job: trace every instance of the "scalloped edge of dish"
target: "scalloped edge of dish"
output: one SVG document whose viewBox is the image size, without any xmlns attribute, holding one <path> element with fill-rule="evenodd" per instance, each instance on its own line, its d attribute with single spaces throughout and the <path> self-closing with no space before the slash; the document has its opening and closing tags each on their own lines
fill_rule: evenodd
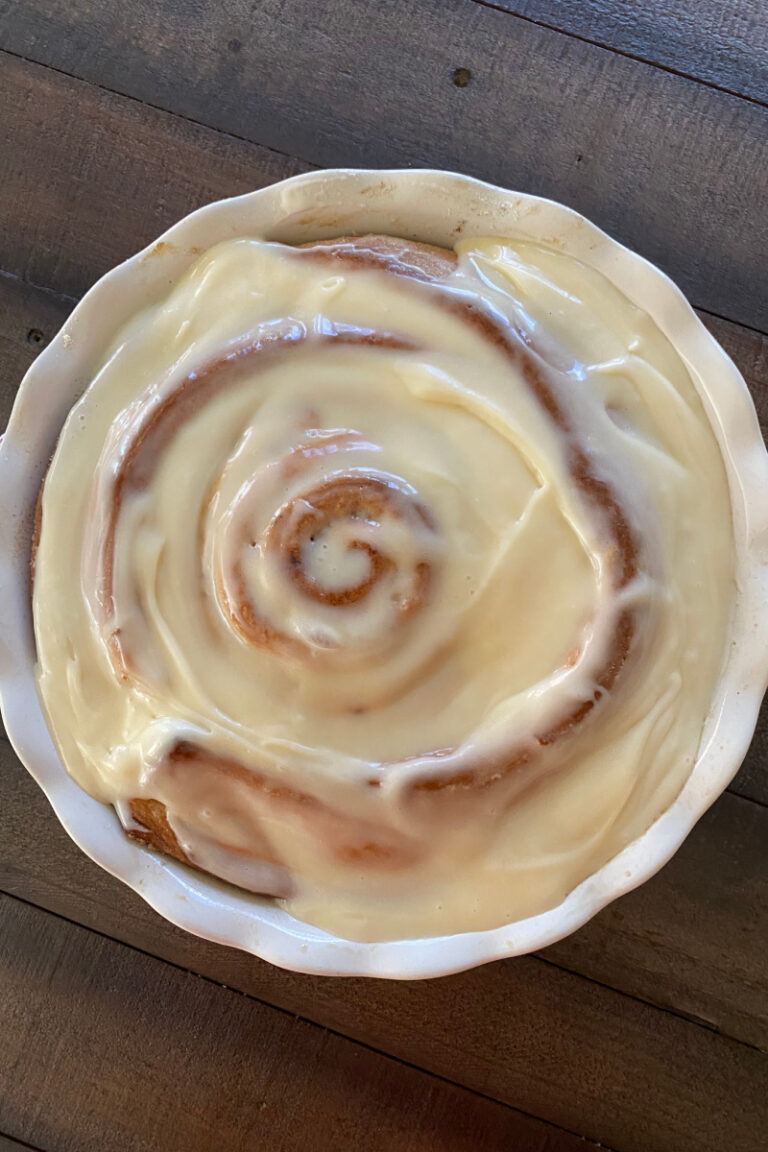
<svg viewBox="0 0 768 1152">
<path fill-rule="evenodd" d="M 164 918 L 195 935 L 244 950 L 285 968 L 308 973 L 413 979 L 445 975 L 497 959 L 538 950 L 576 930 L 609 903 L 654 875 L 677 850 L 702 814 L 732 780 L 749 746 L 768 676 L 768 458 L 749 391 L 734 364 L 700 322 L 681 292 L 664 273 L 614 240 L 575 211 L 553 201 L 502 189 L 456 173 L 428 170 L 349 170 L 306 173 L 246 195 L 209 204 L 181 220 L 153 243 L 105 275 L 84 296 L 58 334 L 32 365 L 21 384 L 0 451 L 0 598 L 5 605 L 5 633 L 0 638 L 0 697 L 7 734 L 16 752 L 48 798 L 66 832 L 89 857 L 141 895 Z M 89 379 L 88 368 L 105 342 L 93 333 L 113 333 L 139 305 L 162 293 L 204 247 L 238 234 L 297 242 L 345 233 L 378 231 L 450 246 L 458 235 L 523 235 L 563 249 L 598 268 L 631 300 L 651 316 L 682 357 L 702 398 L 724 456 L 731 494 L 737 562 L 737 598 L 730 645 L 694 768 L 675 802 L 637 839 L 571 892 L 560 905 L 533 917 L 498 928 L 457 935 L 371 943 L 343 941 L 295 919 L 271 900 L 248 894 L 147 850 L 126 838 L 113 810 L 88 796 L 64 770 L 47 729 L 35 688 L 28 566 L 33 509 L 42 474 L 69 409 Z"/>
</svg>

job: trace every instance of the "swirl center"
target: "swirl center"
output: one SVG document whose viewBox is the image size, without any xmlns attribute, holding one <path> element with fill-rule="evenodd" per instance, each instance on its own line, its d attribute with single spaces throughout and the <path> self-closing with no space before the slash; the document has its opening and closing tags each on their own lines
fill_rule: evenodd
<svg viewBox="0 0 768 1152">
<path fill-rule="evenodd" d="M 356 604 L 365 599 L 380 582 L 387 579 L 398 585 L 398 556 L 384 550 L 388 543 L 401 552 L 413 534 L 434 533 L 431 517 L 423 505 L 390 480 L 371 475 L 335 477 L 291 501 L 280 510 L 267 531 L 266 549 L 281 555 L 289 579 L 306 596 L 334 607 Z M 432 567 L 428 560 L 414 563 L 412 576 L 405 588 L 393 589 L 391 599 L 406 616 L 420 607 L 427 593 Z"/>
<path fill-rule="evenodd" d="M 290 657 L 343 665 L 397 643 L 404 627 L 429 601 L 437 575 L 441 536 L 433 516 L 411 486 L 394 474 L 349 464 L 349 453 L 375 450 L 374 446 L 346 431 L 334 436 L 325 433 L 311 451 L 292 449 L 287 457 L 259 469 L 243 484 L 221 520 L 227 525 L 218 549 L 216 596 L 226 618 L 242 642 Z M 330 472 L 318 463 L 333 456 L 335 468 Z"/>
</svg>

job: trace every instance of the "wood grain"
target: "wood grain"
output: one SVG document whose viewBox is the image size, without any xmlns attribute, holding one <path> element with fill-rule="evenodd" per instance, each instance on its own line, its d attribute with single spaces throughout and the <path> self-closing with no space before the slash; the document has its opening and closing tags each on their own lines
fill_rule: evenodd
<svg viewBox="0 0 768 1152">
<path fill-rule="evenodd" d="M 731 791 L 757 801 L 768 806 L 768 696 L 763 702 L 758 723 L 751 745 L 741 769 L 731 786 Z"/>
<path fill-rule="evenodd" d="M 768 1057 L 751 1048 L 530 956 L 439 980 L 403 983 L 366 980 L 311 978 L 281 971 L 235 951 L 200 941 L 160 920 L 140 899 L 85 859 L 66 838 L 40 792 L 0 745 L 0 888 L 266 1002 L 330 1028 L 405 1061 L 626 1152 L 722 1152 L 723 1148 L 757 1149 L 767 1102 L 762 1086 L 768 1071 Z M 628 918 L 615 920 L 618 932 L 627 931 L 659 953 L 648 974 L 664 989 L 668 970 L 680 966 L 680 985 L 697 982 L 697 971 L 712 953 L 695 959 L 696 941 L 711 932 L 733 970 L 729 987 L 742 986 L 744 1013 L 765 1000 L 765 883 L 749 879 L 752 870 L 766 867 L 759 841 L 754 856 L 724 866 L 712 824 L 701 826 L 655 884 L 677 866 L 684 852 L 696 853 L 677 883 L 690 886 L 681 906 L 692 908 L 698 883 L 700 925 L 691 940 L 681 932 L 682 957 L 675 948 L 668 922 L 677 910 L 669 907 L 661 922 L 632 922 L 629 897 L 622 902 Z M 596 938 L 596 950 L 610 966 L 612 950 L 622 952 L 621 938 L 606 930 Z M 762 911 L 750 911 L 749 901 L 762 902 Z M 625 966 L 630 963 L 632 948 L 625 949 Z M 745 949 L 753 955 L 744 971 Z M 730 850 L 738 857 L 740 837 Z M 728 797 L 721 804 L 744 803 Z M 724 872 L 725 887 L 715 877 Z"/>
<path fill-rule="evenodd" d="M 0 53 L 0 154 L 3 158 L 3 178 L 0 182 L 0 269 L 26 281 L 77 298 L 103 273 L 137 251 L 188 212 L 215 199 L 250 191 L 307 169 L 307 164 L 158 111 Z"/>
<path fill-rule="evenodd" d="M 479 1148 L 514 1148 L 574 1152 L 585 1147 L 580 1139 L 318 1028 L 7 897 L 0 897 L 0 1018 L 4 1035 L 0 1051 L 0 1124 L 23 1139 L 64 1152 L 95 1148 L 102 1152 L 160 1149 L 164 1152 L 236 1152 L 258 1148 L 323 1152 L 368 1147 L 407 1152 L 419 1149 L 473 1150 Z"/>
<path fill-rule="evenodd" d="M 764 437 L 768 440 L 768 335 L 733 324 L 721 318 L 699 310 L 699 317 L 715 338 L 734 361 L 748 384 L 755 406 Z"/>
<path fill-rule="evenodd" d="M 768 13 L 763 0 L 620 0 L 522 0 L 491 0 L 493 6 L 666 68 L 768 105 Z"/>
<path fill-rule="evenodd" d="M 566 969 L 705 1024 L 720 1032 L 768 1051 L 768 971 L 765 964 L 768 927 L 768 809 L 733 796 L 724 796 L 702 820 L 681 850 L 656 878 L 609 907 L 577 933 L 545 951 L 542 957 Z M 153 951 L 158 922 L 153 913 L 91 864 L 68 842 L 48 804 L 7 747 L 0 747 L 0 888 Z M 226 983 L 241 987 L 228 970 L 220 974 L 214 958 L 207 972 Z M 179 962 L 194 969 L 197 963 L 185 953 Z M 124 925 L 127 901 L 134 913 Z M 281 1004 L 279 975 L 275 1002 Z M 192 958 L 201 945 L 190 944 Z M 164 936 L 160 956 L 168 943 Z"/>
<path fill-rule="evenodd" d="M 768 968 L 764 960 L 768 943 L 768 810 L 751 802 L 727 794 L 703 817 L 683 847 L 659 875 L 624 898 L 610 905 L 584 929 L 546 950 L 541 956 L 566 968 L 675 1011 L 768 1051 Z"/>
<path fill-rule="evenodd" d="M 21 1143 L 1 1134 L 0 1135 L 0 1152 L 31 1152 L 44 1152 L 40 1149 L 35 1149 L 30 1145 L 26 1143 Z"/>
<path fill-rule="evenodd" d="M 768 441 L 768 337 L 761 333 L 732 324 L 725 320 L 700 312 L 700 318 L 734 361 L 746 380 L 755 404 L 764 438 Z M 730 788 L 735 793 L 768 805 L 768 696 L 763 702 L 754 737 L 741 769 Z"/>
<path fill-rule="evenodd" d="M 0 217 L 6 224 L 0 232 L 0 269 L 51 291 L 77 298 L 110 267 L 135 252 L 191 209 L 218 197 L 260 187 L 309 167 L 296 160 L 198 126 L 43 68 L 0 54 L 0 103 L 9 114 L 0 122 L 0 152 L 9 158 L 5 178 L 0 184 Z M 761 333 L 700 312 L 712 332 L 734 358 L 750 384 L 764 428 L 768 428 L 768 342 Z M 119 138 L 121 146 L 105 155 L 94 142 Z"/>
<path fill-rule="evenodd" d="M 762 210 L 768 173 L 768 109 L 468 0 L 267 0 L 231 0 L 226 6 L 162 0 L 152 5 L 125 5 L 117 0 L 27 0 L 22 6 L 1 0 L 0 47 L 205 124 L 322 165 L 425 165 L 454 168 L 506 185 L 563 200 L 666 269 L 701 307 L 759 329 L 768 327 L 768 215 Z M 115 150 L 94 136 L 94 163 L 112 164 Z M 453 83 L 457 66 L 471 74 L 465 87 Z M 172 162 L 165 173 L 174 181 Z"/>
<path fill-rule="evenodd" d="M 74 306 L 74 301 L 33 287 L 14 277 L 0 274 L 0 434 L 6 426 L 18 386 L 25 372 L 39 353 L 56 333 Z"/>
</svg>

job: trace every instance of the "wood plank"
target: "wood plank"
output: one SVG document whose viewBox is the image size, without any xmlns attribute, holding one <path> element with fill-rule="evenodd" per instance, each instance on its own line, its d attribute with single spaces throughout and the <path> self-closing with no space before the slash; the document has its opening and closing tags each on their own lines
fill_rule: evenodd
<svg viewBox="0 0 768 1152">
<path fill-rule="evenodd" d="M 0 103 L 9 113 L 0 125 L 0 145 L 8 159 L 5 179 L 0 185 L 0 216 L 7 224 L 0 234 L 0 269 L 51 290 L 77 297 L 113 265 L 133 253 L 186 212 L 214 198 L 259 187 L 307 167 L 300 162 L 189 123 L 42 68 L 0 55 Z M 768 341 L 760 333 L 703 313 L 702 318 L 736 361 L 750 384 L 764 427 L 768 429 Z M 104 158 L 92 140 L 120 139 L 121 147 Z"/>
<path fill-rule="evenodd" d="M 199 126 L 41 68 L 0 54 L 0 153 L 4 178 L 0 182 L 0 269 L 58 293 L 79 297 L 99 276 L 147 244 L 178 219 L 206 202 L 256 189 L 308 168 L 300 161 Z"/>
<path fill-rule="evenodd" d="M 580 1139 L 280 1012 L 7 897 L 0 897 L 0 1017 L 4 1038 L 0 1050 L 0 1124 L 31 1141 L 64 1152 L 95 1148 L 103 1152 L 161 1149 L 165 1152 L 235 1152 L 256 1149 L 327 1151 L 370 1147 L 390 1152 L 426 1149 L 520 1148 L 572 1152 L 585 1147 Z"/>
<path fill-rule="evenodd" d="M 753 740 L 741 769 L 730 788 L 735 793 L 755 800 L 764 805 L 768 805 L 768 696 L 763 702 L 758 723 Z"/>
<path fill-rule="evenodd" d="M 753 398 L 764 437 L 768 440 L 768 336 L 760 332 L 731 323 L 718 317 L 699 310 L 699 317 L 712 334 L 733 360 L 746 380 Z"/>
<path fill-rule="evenodd" d="M 16 278 L 0 274 L 0 434 L 7 423 L 18 386 L 24 374 L 35 358 L 60 328 L 74 305 L 74 301 L 33 287 Z"/>
<path fill-rule="evenodd" d="M 11 1139 L 12 1138 L 0 1134 L 0 1152 L 42 1152 L 42 1150 L 33 1148 L 33 1146 L 26 1143 L 21 1143 Z"/>
<path fill-rule="evenodd" d="M 0 47 L 197 121 L 323 165 L 425 165 L 456 168 L 500 183 L 563 200 L 666 269 L 701 307 L 756 328 L 768 328 L 768 216 L 763 210 L 763 192 L 768 181 L 768 109 L 468 0 L 390 0 L 268 0 L 256 7 L 248 0 L 201 8 L 173 0 L 159 0 L 150 8 L 114 0 L 29 0 L 21 7 L 6 0 L 0 11 Z M 92 168 L 112 166 L 116 150 L 94 132 Z M 100 186 L 84 181 L 79 194 L 102 197 Z M 453 83 L 457 66 L 471 74 L 465 87 Z M 164 169 L 168 185 L 177 182 L 172 156 Z M 114 206 L 129 213 L 127 189 Z M 23 151 L 27 172 L 33 158 Z"/>
<path fill-rule="evenodd" d="M 494 6 L 528 19 L 711 84 L 762 103 L 768 103 L 768 18 L 764 0 L 621 0 L 510 0 L 492 0 Z"/>
<path fill-rule="evenodd" d="M 281 971 L 238 952 L 201 941 L 163 922 L 136 896 L 86 860 L 66 838 L 41 794 L 0 745 L 0 888 L 206 976 L 539 1117 L 626 1152 L 722 1152 L 723 1148 L 758 1149 L 768 1101 L 764 1089 L 768 1058 L 754 1049 L 532 957 L 498 963 L 445 979 L 410 983 L 306 977 Z M 711 823 L 692 836 L 683 852 L 696 854 L 678 875 L 677 886 L 698 884 L 700 925 L 675 945 L 669 909 L 661 923 L 632 923 L 631 896 L 621 903 L 627 912 L 596 938 L 596 949 L 624 951 L 627 966 L 633 952 L 616 941 L 624 931 L 647 940 L 647 949 L 658 951 L 654 972 L 661 989 L 674 969 L 679 986 L 697 985 L 700 962 L 688 952 L 709 930 L 720 942 L 724 965 L 733 964 L 732 990 L 740 984 L 744 1016 L 765 1006 L 765 885 L 749 878 L 765 866 L 764 855 L 739 861 L 740 835 L 729 849 L 735 858 L 725 867 Z M 748 904 L 759 896 L 764 911 L 753 911 Z M 652 885 L 678 867 L 679 856 Z M 682 906 L 691 909 L 694 898 L 689 890 Z M 691 925 L 695 914 L 682 913 Z M 724 804 L 744 803 L 727 797 Z"/>
<path fill-rule="evenodd" d="M 570 970 L 671 1009 L 768 1051 L 768 970 L 765 959 L 768 942 L 768 809 L 739 797 L 726 795 L 705 815 L 680 851 L 657 877 L 608 907 L 582 930 L 544 951 L 541 956 Z"/>
<path fill-rule="evenodd" d="M 735 796 L 724 796 L 706 815 L 681 850 L 657 877 L 609 907 L 577 933 L 543 952 L 541 957 L 561 967 L 707 1025 L 736 1039 L 768 1051 L 768 972 L 764 961 L 768 936 L 768 810 Z M 47 803 L 5 745 L 0 752 L 0 888 L 149 950 L 155 950 L 156 916 L 118 884 L 89 863 L 65 837 Z M 230 971 L 219 973 L 216 949 L 206 973 L 240 988 Z M 164 937 L 159 954 L 175 944 Z M 180 963 L 196 967 L 185 951 Z M 274 993 L 282 1004 L 279 974 Z M 126 901 L 132 910 L 123 930 Z"/>
</svg>

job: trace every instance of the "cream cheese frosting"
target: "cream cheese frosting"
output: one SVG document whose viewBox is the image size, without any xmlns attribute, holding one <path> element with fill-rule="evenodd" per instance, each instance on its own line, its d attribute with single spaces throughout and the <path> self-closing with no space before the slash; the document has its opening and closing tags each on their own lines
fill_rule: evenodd
<svg viewBox="0 0 768 1152">
<path fill-rule="evenodd" d="M 648 826 L 671 803 L 691 771 L 723 656 L 734 596 L 729 489 L 719 448 L 686 366 L 659 329 L 601 274 L 559 251 L 522 240 L 471 239 L 457 245 L 455 263 L 437 281 L 244 237 L 215 246 L 115 336 L 66 422 L 45 484 L 33 589 L 39 693 L 66 768 L 89 793 L 116 806 L 130 829 L 130 801 L 141 797 L 162 802 L 177 840 L 191 863 L 255 891 L 277 895 L 296 916 L 345 937 L 374 940 L 488 928 L 550 908 Z"/>
</svg>

